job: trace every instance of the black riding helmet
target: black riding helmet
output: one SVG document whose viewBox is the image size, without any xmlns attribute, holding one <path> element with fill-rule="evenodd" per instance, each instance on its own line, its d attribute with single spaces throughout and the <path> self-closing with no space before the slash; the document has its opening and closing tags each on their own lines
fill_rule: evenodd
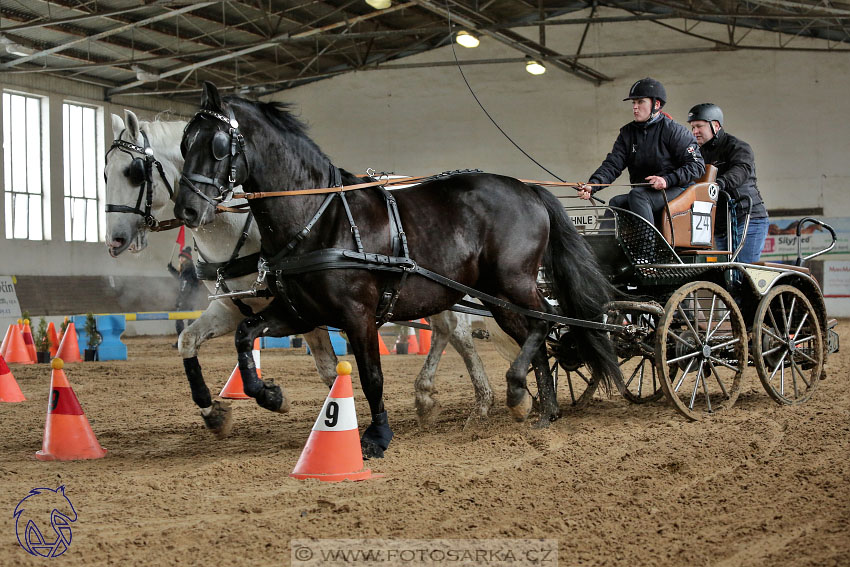
<svg viewBox="0 0 850 567">
<path fill-rule="evenodd" d="M 661 103 L 660 108 L 663 108 L 666 102 L 666 91 L 663 85 L 657 80 L 648 77 L 636 81 L 630 88 L 628 96 L 622 100 L 624 101 L 642 98 L 647 98 L 652 100 L 652 110 L 651 114 L 655 114 L 654 101 L 658 99 Z"/>
<path fill-rule="evenodd" d="M 714 126 L 713 121 L 717 121 L 722 128 L 723 124 L 723 113 L 719 106 L 712 103 L 702 103 L 692 107 L 689 111 L 687 120 L 689 123 L 698 120 L 706 121 L 710 126 L 713 135 L 717 134 Z"/>
</svg>

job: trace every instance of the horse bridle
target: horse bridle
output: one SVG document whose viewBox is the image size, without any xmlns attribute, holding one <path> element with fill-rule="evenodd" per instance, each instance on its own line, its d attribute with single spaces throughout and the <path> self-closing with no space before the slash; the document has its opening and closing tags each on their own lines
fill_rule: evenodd
<svg viewBox="0 0 850 567">
<path fill-rule="evenodd" d="M 123 205 L 106 204 L 105 208 L 106 212 L 130 213 L 140 215 L 149 229 L 154 231 L 170 229 L 176 226 L 175 221 L 159 221 L 151 214 L 153 193 L 153 168 L 156 168 L 169 193 L 169 198 L 173 200 L 174 192 L 172 187 L 165 175 L 162 163 L 155 159 L 147 136 L 144 131 L 140 131 L 144 142 L 144 146 L 139 146 L 135 144 L 121 139 L 126 130 L 122 130 L 117 139 L 115 139 L 106 154 L 107 160 L 109 155 L 113 150 L 117 149 L 131 156 L 132 161 L 128 169 L 141 169 L 144 179 L 140 186 L 139 192 L 135 207 Z M 140 208 L 144 199 L 144 209 Z"/>
<path fill-rule="evenodd" d="M 198 110 L 193 118 L 186 126 L 184 130 L 184 136 L 190 125 L 199 117 L 209 116 L 227 125 L 228 133 L 226 134 L 218 128 L 212 139 L 211 149 L 214 159 L 218 162 L 223 161 L 226 156 L 229 160 L 228 168 L 229 172 L 226 180 L 221 180 L 217 174 L 213 178 L 196 173 L 182 173 L 181 180 L 190 190 L 214 207 L 218 207 L 221 203 L 230 199 L 234 190 L 236 171 L 236 160 L 241 154 L 248 169 L 247 153 L 245 151 L 245 139 L 238 129 L 239 125 L 233 113 L 232 108 L 227 108 L 228 115 L 205 109 Z M 216 187 L 219 193 L 218 197 L 209 197 L 199 189 L 195 183 L 202 183 Z"/>
</svg>

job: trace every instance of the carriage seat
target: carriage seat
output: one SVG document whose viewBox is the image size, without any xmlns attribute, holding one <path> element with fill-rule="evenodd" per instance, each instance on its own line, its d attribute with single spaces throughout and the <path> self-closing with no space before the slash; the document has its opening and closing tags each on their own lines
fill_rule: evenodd
<svg viewBox="0 0 850 567">
<path fill-rule="evenodd" d="M 717 167 L 708 164 L 704 175 L 693 185 L 689 187 L 680 195 L 669 201 L 669 215 L 666 207 L 657 215 L 656 226 L 668 243 L 678 249 L 690 250 L 695 249 L 710 249 L 713 245 L 713 231 L 718 193 L 717 187 L 714 183 L 717 173 Z M 670 219 L 672 215 L 672 232 Z"/>
</svg>

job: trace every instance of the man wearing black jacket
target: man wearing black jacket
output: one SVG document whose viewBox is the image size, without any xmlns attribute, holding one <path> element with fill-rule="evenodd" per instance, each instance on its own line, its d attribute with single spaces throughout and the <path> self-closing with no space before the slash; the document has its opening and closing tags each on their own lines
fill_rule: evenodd
<svg viewBox="0 0 850 567">
<path fill-rule="evenodd" d="M 710 103 L 702 103 L 691 108 L 688 115 L 688 121 L 699 144 L 706 163 L 714 164 L 718 169 L 717 185 L 734 200 L 735 214 L 732 220 L 733 250 L 741 243 L 749 204 L 748 197 L 752 198 L 752 208 L 744 245 L 737 258 L 738 261 L 749 263 L 758 261 L 767 235 L 769 220 L 765 205 L 757 187 L 754 154 L 749 144 L 723 131 L 723 112 L 718 106 Z M 727 249 L 727 207 L 724 199 L 718 203 L 717 214 L 715 218 L 715 241 L 718 249 Z"/>
<path fill-rule="evenodd" d="M 179 288 L 175 309 L 179 311 L 191 310 L 194 305 L 194 296 L 199 286 L 199 282 L 192 259 L 191 248 L 187 246 L 180 251 L 178 260 L 179 264 L 179 268 L 175 268 L 170 262 L 167 266 L 169 271 L 179 282 Z M 184 328 L 184 320 L 176 319 L 175 324 L 178 339 Z M 171 345 L 177 349 L 177 342 Z M 188 324 L 193 322 L 189 319 Z"/>
<path fill-rule="evenodd" d="M 633 84 L 625 100 L 631 100 L 634 120 L 622 127 L 611 151 L 601 165 L 591 176 L 587 184 L 582 184 L 577 188 L 579 197 L 586 199 L 602 188 L 588 184 L 611 184 L 627 167 L 631 184 L 639 184 L 626 195 L 618 195 L 610 200 L 610 205 L 629 209 L 654 224 L 654 214 L 664 208 L 666 201 L 678 196 L 704 174 L 705 166 L 696 140 L 691 132 L 660 110 L 666 102 L 666 91 L 661 83 L 651 78 L 644 78 Z"/>
</svg>

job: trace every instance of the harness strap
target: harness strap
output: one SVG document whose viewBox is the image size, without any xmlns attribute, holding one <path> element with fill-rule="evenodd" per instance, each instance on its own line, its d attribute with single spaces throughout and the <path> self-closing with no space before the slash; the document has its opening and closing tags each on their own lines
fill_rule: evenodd
<svg viewBox="0 0 850 567">
<path fill-rule="evenodd" d="M 411 258 L 394 257 L 371 253 L 363 253 L 342 249 L 324 249 L 280 261 L 269 267 L 278 275 L 283 276 L 332 269 L 364 269 L 378 271 L 415 273 L 439 284 L 479 299 L 483 302 L 533 318 L 552 322 L 610 332 L 623 333 L 623 327 L 614 325 L 579 319 L 523 308 L 450 279 L 418 265 Z"/>
<path fill-rule="evenodd" d="M 258 264 L 260 257 L 260 253 L 258 252 L 253 254 L 245 256 L 226 262 L 218 263 L 214 263 L 203 261 L 198 261 L 195 266 L 199 280 L 214 281 L 218 279 L 219 273 L 223 279 L 231 279 L 251 274 L 258 271 Z"/>
</svg>

